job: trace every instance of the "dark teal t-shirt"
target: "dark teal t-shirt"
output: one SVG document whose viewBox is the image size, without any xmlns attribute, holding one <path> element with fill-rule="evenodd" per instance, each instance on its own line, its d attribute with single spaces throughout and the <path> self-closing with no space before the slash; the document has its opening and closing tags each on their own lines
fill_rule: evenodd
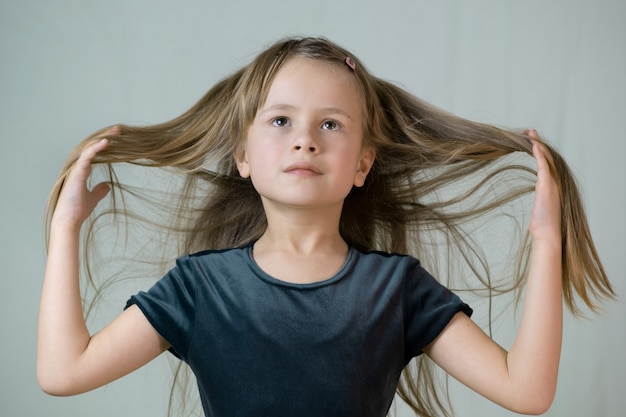
<svg viewBox="0 0 626 417">
<path fill-rule="evenodd" d="M 131 297 L 127 305 L 136 304 L 161 336 L 170 344 L 173 353 L 189 364 L 196 376 L 204 411 L 207 416 L 290 416 L 335 416 L 384 417 L 390 407 L 402 369 L 415 356 L 438 335 L 457 312 L 473 313 L 470 308 L 423 269 L 417 259 L 407 256 L 374 252 L 365 253 L 352 248 L 342 269 L 330 279 L 310 284 L 293 284 L 275 279 L 262 271 L 252 258 L 252 244 L 242 248 L 203 252 L 179 258 L 175 267 L 149 290 Z"/>
</svg>

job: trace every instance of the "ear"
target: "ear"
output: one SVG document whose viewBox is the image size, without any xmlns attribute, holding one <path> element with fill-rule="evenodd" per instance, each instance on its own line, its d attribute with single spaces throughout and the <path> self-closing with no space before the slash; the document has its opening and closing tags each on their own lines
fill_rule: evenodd
<svg viewBox="0 0 626 417">
<path fill-rule="evenodd" d="M 374 148 L 370 146 L 367 146 L 362 149 L 361 155 L 354 180 L 354 186 L 359 187 L 363 186 L 370 170 L 375 160 L 376 152 Z"/>
<path fill-rule="evenodd" d="M 237 146 L 234 152 L 234 157 L 239 174 L 243 178 L 250 178 L 250 171 L 246 153 L 245 144 L 241 144 Z"/>
</svg>

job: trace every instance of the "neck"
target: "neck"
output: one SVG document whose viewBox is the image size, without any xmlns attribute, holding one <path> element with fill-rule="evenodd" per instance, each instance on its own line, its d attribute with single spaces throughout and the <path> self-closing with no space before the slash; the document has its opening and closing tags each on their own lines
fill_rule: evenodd
<svg viewBox="0 0 626 417">
<path fill-rule="evenodd" d="M 348 255 L 348 245 L 341 237 L 337 228 L 331 229 L 322 229 L 305 224 L 292 225 L 288 227 L 277 227 L 274 223 L 254 245 L 253 256 L 260 268 L 273 277 L 287 282 L 298 283 L 311 283 L 330 278 L 340 270 Z"/>
<path fill-rule="evenodd" d="M 341 207 L 321 207 L 309 208 L 291 207 L 275 210 L 269 205 L 265 205 L 268 228 L 254 246 L 259 249 L 274 250 L 303 255 L 341 249 L 342 252 L 347 250 L 347 245 L 339 233 L 339 224 L 341 213 Z"/>
<path fill-rule="evenodd" d="M 294 230 L 290 230 L 288 234 L 275 231 L 267 230 L 255 244 L 255 250 L 258 251 L 282 252 L 286 254 L 303 255 L 309 255 L 313 254 L 345 252 L 348 246 L 347 244 L 338 233 L 331 235 L 326 235 L 319 233 L 302 234 L 298 233 Z"/>
<path fill-rule="evenodd" d="M 278 279 L 290 282 L 307 283 L 319 281 L 333 276 L 343 265 L 348 255 L 348 246 L 339 233 L 339 224 L 341 213 L 341 206 L 325 207 L 282 207 L 278 210 L 270 203 L 265 202 L 265 208 L 268 224 L 267 230 L 254 245 L 253 255 L 258 265 L 267 273 Z"/>
</svg>

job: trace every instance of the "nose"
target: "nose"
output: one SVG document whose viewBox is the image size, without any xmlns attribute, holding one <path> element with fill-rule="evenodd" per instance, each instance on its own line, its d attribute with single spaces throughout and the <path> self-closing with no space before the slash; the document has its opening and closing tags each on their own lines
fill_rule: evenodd
<svg viewBox="0 0 626 417">
<path fill-rule="evenodd" d="M 311 152 L 316 152 L 317 148 L 313 145 L 307 147 L 305 146 L 298 145 L 294 145 L 294 150 L 299 151 L 305 149 L 303 150 L 307 150 Z"/>
<path fill-rule="evenodd" d="M 307 151 L 313 153 L 317 152 L 319 150 L 319 146 L 315 135 L 315 131 L 311 128 L 305 128 L 296 132 L 292 146 L 294 151 Z"/>
</svg>

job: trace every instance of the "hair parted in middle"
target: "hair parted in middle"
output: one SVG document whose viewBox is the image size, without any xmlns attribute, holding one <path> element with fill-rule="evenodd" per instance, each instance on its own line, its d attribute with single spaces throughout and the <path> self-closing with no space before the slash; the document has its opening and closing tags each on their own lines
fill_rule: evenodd
<svg viewBox="0 0 626 417">
<path fill-rule="evenodd" d="M 184 179 L 168 201 L 175 224 L 156 224 L 144 218 L 152 226 L 171 232 L 180 243 L 181 252 L 238 247 L 254 241 L 262 235 L 267 225 L 260 197 L 249 179 L 240 178 L 233 156 L 244 141 L 258 109 L 263 105 L 273 81 L 285 63 L 297 57 L 324 62 L 352 73 L 362 102 L 364 145 L 375 149 L 376 159 L 363 187 L 354 187 L 345 200 L 340 223 L 340 233 L 348 243 L 360 249 L 412 254 L 432 270 L 441 247 L 454 258 L 445 262 L 464 262 L 464 269 L 453 270 L 466 275 L 461 280 L 472 281 L 471 288 L 485 289 L 488 296 L 520 289 L 524 282 L 528 258 L 528 235 L 520 239 L 517 266 L 509 282 L 496 284 L 492 282 L 487 264 L 470 232 L 464 228 L 473 221 L 533 191 L 536 172 L 529 165 L 508 157 L 512 155 L 532 156 L 532 141 L 524 130 L 517 132 L 461 118 L 422 101 L 400 87 L 372 75 L 353 53 L 323 38 L 303 38 L 282 39 L 263 51 L 249 64 L 216 84 L 187 112 L 168 122 L 150 126 L 120 126 L 120 135 L 109 137 L 110 145 L 97 156 L 96 163 L 107 166 L 115 196 L 131 190 L 116 179 L 115 164 L 126 163 L 148 167 L 171 168 Z M 559 188 L 562 208 L 563 264 L 563 284 L 566 304 L 575 313 L 582 313 L 576 295 L 589 309 L 596 310 L 598 300 L 612 296 L 613 292 L 593 244 L 577 187 L 569 168 L 557 152 L 547 145 L 549 164 Z M 397 391 L 419 416 L 446 414 L 444 402 L 435 387 L 430 371 L 424 367 L 416 377 L 408 366 Z M 65 178 L 85 145 L 103 136 L 104 129 L 84 140 L 69 157 L 50 198 L 47 213 L 49 221 Z M 113 198 L 110 212 L 129 217 L 132 211 L 114 205 L 119 199 Z M 88 232 L 85 246 L 96 245 L 96 239 Z M 456 192 L 439 194 L 442 188 Z"/>
</svg>

